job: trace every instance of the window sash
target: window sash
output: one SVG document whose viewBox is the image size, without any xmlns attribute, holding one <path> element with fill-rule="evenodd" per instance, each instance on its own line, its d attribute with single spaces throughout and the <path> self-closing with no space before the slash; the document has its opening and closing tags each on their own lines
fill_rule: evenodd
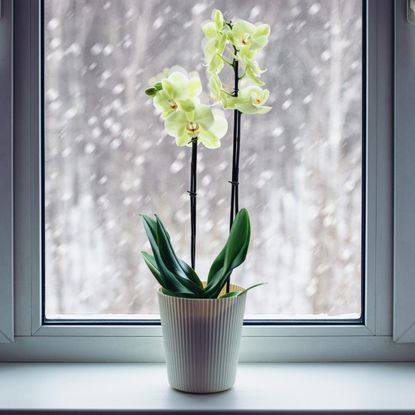
<svg viewBox="0 0 415 415">
<path fill-rule="evenodd" d="M 1 93 L 0 110 L 0 124 L 1 128 L 0 143 L 0 234 L 0 253 L 1 275 L 0 282 L 0 343 L 13 341 L 14 335 L 13 285 L 13 157 L 12 105 L 13 93 L 13 64 L 12 33 L 13 29 L 12 20 L 13 7 L 11 0 L 0 2 L 0 89 Z"/>
<path fill-rule="evenodd" d="M 355 316 L 347 318 L 337 318 L 335 315 L 328 318 L 318 318 L 318 316 L 300 317 L 287 318 L 276 316 L 264 316 L 260 315 L 250 316 L 249 319 L 245 319 L 244 324 L 249 325 L 273 325 L 277 324 L 286 325 L 296 324 L 305 325 L 337 325 L 344 324 L 348 325 L 355 324 L 361 324 L 364 320 L 365 309 L 364 306 L 364 287 L 365 281 L 364 252 L 362 248 L 362 254 L 358 256 L 361 262 L 361 271 L 357 277 L 360 281 L 360 286 L 356 284 L 361 291 L 357 294 L 360 298 L 359 303 L 354 311 L 358 311 Z M 73 311 L 74 316 L 60 316 L 49 318 L 44 317 L 44 323 L 54 325 L 58 324 L 65 325 L 89 325 L 110 324 L 119 325 L 136 324 L 149 325 L 160 324 L 157 316 L 136 316 L 132 315 L 118 316 L 101 316 L 96 313 L 96 315 L 90 316 L 86 315 L 77 317 Z M 45 256 L 48 258 L 48 253 L 54 243 L 50 242 L 43 246 L 44 256 L 42 260 L 45 264 L 43 275 L 44 282 L 41 284 L 44 288 L 42 296 L 46 298 L 46 304 L 51 299 L 46 294 L 50 292 L 48 283 L 60 275 L 54 275 L 53 266 L 48 266 Z M 362 167 L 361 165 L 362 175 L 361 195 L 362 209 L 361 214 L 362 228 L 357 230 L 361 235 L 361 246 L 365 241 L 364 214 L 365 205 L 364 200 L 365 189 L 364 170 L 366 168 L 364 159 L 365 149 L 363 148 L 366 144 L 365 135 L 366 131 L 362 130 L 362 142 L 360 143 L 362 150 Z M 50 87 L 57 88 L 53 83 L 54 82 L 51 78 L 52 85 L 47 79 L 49 70 L 47 62 L 41 62 L 43 67 L 41 70 L 44 74 L 45 82 L 43 87 L 41 84 L 42 97 L 47 103 L 46 94 L 46 89 Z M 45 45 L 45 41 L 49 41 L 49 32 L 45 21 L 43 29 L 41 27 L 41 45 L 44 54 L 49 54 L 49 48 Z M 42 155 L 43 159 L 42 164 L 43 174 L 47 182 L 42 185 L 48 187 L 47 183 L 51 184 L 48 179 L 47 172 L 56 167 L 47 167 L 49 163 L 45 163 L 45 157 L 49 157 L 47 153 Z M 45 2 L 45 17 L 41 12 L 41 19 L 48 19 L 53 17 L 54 12 L 49 16 L 47 4 L 49 3 Z M 51 121 L 47 111 L 42 116 L 46 126 Z M 46 129 L 46 134 L 43 138 L 46 149 L 48 146 L 48 142 L 51 137 L 48 137 L 47 126 Z M 46 208 L 46 222 L 42 225 L 47 227 L 48 218 L 53 221 L 52 216 L 48 215 Z M 365 77 L 364 71 L 362 71 L 361 78 Z M 362 113 L 362 125 L 365 121 Z M 43 200 L 42 202 L 43 206 L 47 201 Z M 361 7 L 363 1 L 359 0 Z M 45 309 L 42 314 L 46 316 Z M 41 207 L 45 212 L 45 206 Z M 362 79 L 363 84 L 366 79 Z M 46 191 L 46 200 L 48 197 Z M 46 232 L 43 228 L 42 232 Z M 66 275 L 63 275 L 64 280 Z M 64 298 L 66 293 L 63 293 Z"/>
<path fill-rule="evenodd" d="M 367 34 L 366 135 L 367 139 L 366 206 L 366 259 L 365 320 L 363 325 L 334 325 L 256 326 L 244 327 L 241 348 L 241 361 L 265 361 L 394 360 L 415 360 L 415 347 L 408 345 L 395 346 L 392 342 L 392 145 L 393 129 L 393 0 L 367 0 Z M 163 361 L 161 331 L 160 326 L 75 325 L 44 325 L 42 320 L 41 271 L 40 251 L 41 247 L 40 228 L 41 219 L 40 200 L 41 181 L 40 162 L 39 98 L 40 94 L 39 69 L 39 1 L 32 0 L 28 8 L 26 0 L 15 0 L 17 35 L 15 40 L 16 66 L 20 69 L 16 72 L 17 110 L 16 119 L 16 184 L 15 196 L 17 203 L 15 213 L 19 225 L 15 231 L 16 245 L 16 308 L 16 341 L 13 346 L 0 344 L 0 360 L 24 359 L 29 360 L 84 361 Z"/>
</svg>

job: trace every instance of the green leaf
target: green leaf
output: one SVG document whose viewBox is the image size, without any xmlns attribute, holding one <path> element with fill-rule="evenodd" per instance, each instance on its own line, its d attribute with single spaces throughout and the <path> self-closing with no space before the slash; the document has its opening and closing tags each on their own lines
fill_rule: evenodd
<svg viewBox="0 0 415 415">
<path fill-rule="evenodd" d="M 184 261 L 179 258 L 179 262 L 183 270 L 189 278 L 203 289 L 203 284 L 199 278 L 196 272 Z"/>
<path fill-rule="evenodd" d="M 145 224 L 147 224 L 151 230 L 153 235 L 155 235 L 156 231 L 156 222 L 154 219 L 147 215 L 143 214 L 139 215 L 142 217 L 144 225 Z"/>
<path fill-rule="evenodd" d="M 167 268 L 172 272 L 176 274 L 184 273 L 179 264 L 170 242 L 164 230 L 160 224 L 159 220 L 156 216 L 156 231 L 157 245 L 162 259 Z"/>
<path fill-rule="evenodd" d="M 248 213 L 246 209 L 241 209 L 236 216 L 227 242 L 227 246 L 225 258 L 225 268 L 234 268 L 240 265 L 245 260 L 250 238 L 250 222 Z"/>
<path fill-rule="evenodd" d="M 152 87 L 145 89 L 145 94 L 149 96 L 155 96 L 157 94 L 158 90 L 156 88 Z"/>
<path fill-rule="evenodd" d="M 224 294 L 217 298 L 221 299 L 224 298 L 237 297 L 256 287 L 266 284 L 267 283 L 257 283 L 245 289 L 238 291 L 234 291 L 227 293 Z"/>
<path fill-rule="evenodd" d="M 189 276 L 185 271 L 176 255 L 172 246 L 167 232 L 159 218 L 156 215 L 157 235 L 157 241 L 161 256 L 165 263 L 167 268 L 176 275 L 176 278 L 187 288 L 196 294 L 202 295 L 203 291 L 203 285 L 195 272 L 189 272 Z M 186 270 L 189 271 L 190 267 L 189 268 L 186 263 Z"/>
<path fill-rule="evenodd" d="M 221 271 L 224 265 L 224 263 L 226 252 L 226 245 L 227 247 L 226 243 L 225 245 L 213 262 L 209 271 L 207 285 L 208 286 L 213 283 L 215 279 L 217 274 Z"/>
<path fill-rule="evenodd" d="M 163 294 L 175 297 L 186 298 L 201 298 L 197 296 L 196 295 L 191 293 L 187 294 L 188 293 L 183 294 L 175 293 L 171 291 L 167 290 L 169 289 L 162 288 L 162 292 Z"/>
<path fill-rule="evenodd" d="M 156 263 L 154 257 L 149 254 L 146 252 L 142 251 L 141 253 L 143 257 L 146 264 L 153 275 L 162 287 L 166 284 L 165 283 L 159 271 Z"/>
<path fill-rule="evenodd" d="M 250 237 L 250 224 L 248 211 L 245 209 L 241 209 L 236 216 L 228 238 L 227 243 L 213 263 L 208 276 L 208 284 L 205 290 L 205 297 L 210 298 L 217 298 L 217 297 L 225 284 L 233 269 L 240 265 L 244 262 L 249 247 Z"/>
<path fill-rule="evenodd" d="M 153 87 L 158 91 L 162 90 L 163 89 L 162 84 L 162 82 L 159 82 L 155 83 Z"/>
<path fill-rule="evenodd" d="M 160 275 L 164 283 L 163 286 L 170 291 L 183 294 L 192 292 L 180 282 L 175 274 L 170 271 L 166 266 L 161 256 L 157 240 L 157 226 L 156 221 L 145 215 L 142 215 L 144 227 L 152 249 L 155 262 L 160 273 Z"/>
<path fill-rule="evenodd" d="M 237 297 L 243 292 L 241 291 L 231 291 L 233 292 L 229 292 L 224 294 L 217 298 L 219 299 L 230 298 Z"/>
</svg>

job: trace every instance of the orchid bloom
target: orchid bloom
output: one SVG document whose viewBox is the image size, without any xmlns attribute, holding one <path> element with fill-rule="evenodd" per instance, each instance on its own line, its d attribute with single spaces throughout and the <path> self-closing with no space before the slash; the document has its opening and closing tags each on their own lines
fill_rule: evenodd
<svg viewBox="0 0 415 415">
<path fill-rule="evenodd" d="M 222 70 L 224 63 L 222 56 L 225 49 L 227 37 L 222 13 L 218 10 L 214 10 L 212 14 L 212 21 L 207 22 L 202 26 L 202 30 L 206 38 L 203 46 L 205 60 L 208 66 L 208 73 L 218 73 Z"/>
<path fill-rule="evenodd" d="M 195 138 L 207 148 L 212 149 L 220 147 L 220 140 L 227 132 L 228 124 L 222 112 L 218 110 L 212 110 L 209 106 L 201 104 L 195 107 L 194 111 L 185 112 L 180 110 L 175 112 L 166 119 L 165 124 L 166 130 L 168 134 L 176 138 L 176 145 L 181 146 L 190 145 Z"/>
<path fill-rule="evenodd" d="M 226 100 L 230 95 L 223 88 L 223 86 L 219 76 L 215 73 L 211 73 L 213 74 L 209 74 L 209 86 L 211 98 L 216 102 L 221 102 L 224 104 Z"/>
<path fill-rule="evenodd" d="M 201 82 L 198 73 L 193 73 L 189 74 L 181 68 L 178 68 L 166 76 L 166 71 L 162 74 L 163 78 L 159 75 L 154 80 L 160 79 L 151 87 L 146 90 L 146 94 L 153 97 L 154 106 L 162 113 L 162 118 L 165 119 L 174 112 L 179 109 L 186 111 L 194 109 L 194 105 L 198 102 L 198 97 L 202 90 Z"/>
<path fill-rule="evenodd" d="M 269 91 L 261 88 L 257 86 L 249 86 L 240 90 L 237 97 L 231 97 L 227 98 L 225 104 L 225 108 L 232 109 L 236 109 L 243 113 L 250 114 L 263 114 L 269 112 L 272 108 L 269 106 L 264 106 L 269 97 Z"/>
<path fill-rule="evenodd" d="M 270 26 L 266 24 L 253 24 L 244 20 L 230 21 L 224 21 L 222 13 L 218 10 L 214 10 L 212 14 L 212 20 L 204 24 L 202 29 L 205 35 L 205 60 L 208 66 L 209 86 L 212 98 L 217 102 L 221 102 L 224 108 L 237 109 L 244 113 L 267 113 L 271 107 L 263 106 L 264 102 L 268 99 L 269 91 L 258 88 L 264 85 L 261 75 L 265 71 L 261 69 L 255 58 L 258 51 L 267 45 L 270 32 Z M 226 63 L 233 65 L 231 59 L 240 63 L 240 77 L 250 81 L 256 86 L 250 86 L 240 91 L 237 98 L 233 96 L 233 91 L 224 91 L 219 75 Z"/>
<path fill-rule="evenodd" d="M 230 40 L 237 50 L 240 51 L 248 49 L 248 50 L 255 51 L 262 48 L 266 46 L 270 32 L 270 26 L 267 24 L 261 24 L 255 25 L 243 20 L 239 20 L 232 24 L 232 30 L 230 34 Z"/>
<path fill-rule="evenodd" d="M 198 73 L 189 74 L 181 68 L 177 69 L 173 70 L 165 70 L 163 73 L 152 79 L 153 86 L 146 90 L 146 94 L 153 97 L 153 101 L 156 108 L 162 112 L 161 117 L 165 122 L 165 127 L 168 134 L 176 138 L 176 145 L 181 146 L 190 145 L 195 139 L 208 148 L 218 148 L 220 145 L 220 140 L 225 134 L 228 128 L 228 124 L 222 112 L 218 110 L 213 110 L 207 105 L 200 104 L 199 96 L 202 90 L 201 82 Z"/>
</svg>

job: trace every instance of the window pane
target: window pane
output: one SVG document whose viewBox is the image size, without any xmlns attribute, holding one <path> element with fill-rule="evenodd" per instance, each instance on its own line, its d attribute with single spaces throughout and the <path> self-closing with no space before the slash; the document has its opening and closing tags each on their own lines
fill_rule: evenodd
<svg viewBox="0 0 415 415">
<path fill-rule="evenodd" d="M 204 81 L 201 23 L 208 19 L 213 8 L 219 8 L 228 16 L 269 23 L 272 28 L 270 43 L 259 62 L 269 70 L 263 75 L 271 94 L 272 111 L 268 115 L 243 116 L 240 189 L 240 205 L 249 208 L 253 227 L 251 248 L 246 263 L 233 274 L 233 280 L 245 286 L 260 281 L 268 284 L 249 292 L 246 315 L 256 318 L 358 318 L 361 310 L 362 167 L 362 5 L 360 0 L 199 0 L 44 0 L 44 66 L 45 274 L 46 314 L 49 318 L 75 316 L 115 317 L 122 315 L 150 317 L 158 312 L 155 282 L 140 256 L 140 250 L 149 249 L 138 213 L 158 213 L 169 229 L 178 254 L 189 261 L 189 207 L 188 203 L 189 149 L 176 147 L 172 138 L 166 135 L 150 100 L 143 94 L 150 78 L 167 67 L 177 64 L 189 70 L 199 70 Z M 227 239 L 230 190 L 231 129 L 219 150 L 208 150 L 200 146 L 198 169 L 198 240 L 196 269 L 201 276 L 206 276 L 211 262 Z"/>
</svg>

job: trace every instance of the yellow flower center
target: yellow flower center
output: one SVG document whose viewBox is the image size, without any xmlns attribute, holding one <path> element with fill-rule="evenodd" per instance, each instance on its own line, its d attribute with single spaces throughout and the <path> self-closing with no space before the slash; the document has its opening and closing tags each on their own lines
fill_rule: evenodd
<svg viewBox="0 0 415 415">
<path fill-rule="evenodd" d="M 170 109 L 174 110 L 173 111 L 177 109 L 177 105 L 174 101 L 170 101 L 169 105 Z"/>
<path fill-rule="evenodd" d="M 244 33 L 242 37 L 241 41 L 243 45 L 249 45 L 251 41 L 251 38 L 249 34 L 248 33 Z"/>
<path fill-rule="evenodd" d="M 263 101 L 261 97 L 257 96 L 256 96 L 254 100 L 257 105 L 260 105 Z"/>
<path fill-rule="evenodd" d="M 195 137 L 197 134 L 199 130 L 199 125 L 195 122 L 189 122 L 186 127 L 189 136 Z"/>
</svg>

